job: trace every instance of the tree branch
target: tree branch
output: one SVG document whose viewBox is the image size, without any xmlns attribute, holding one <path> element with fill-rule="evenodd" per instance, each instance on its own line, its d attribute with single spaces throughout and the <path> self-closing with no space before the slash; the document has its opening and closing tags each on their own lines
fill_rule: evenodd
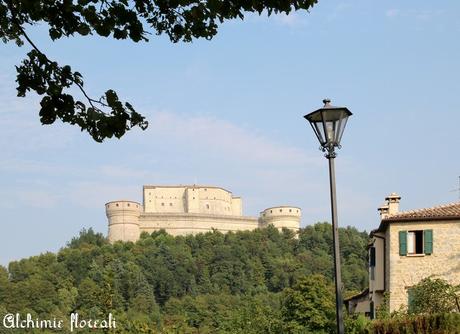
<svg viewBox="0 0 460 334">
<path fill-rule="evenodd" d="M 13 21 L 21 32 L 24 37 L 31 46 L 39 53 L 45 58 L 48 63 L 53 63 L 36 45 L 27 34 L 17 18 L 14 10 L 11 1 L 6 1 L 8 8 L 11 13 Z M 94 105 L 93 102 L 99 104 L 104 107 L 108 107 L 108 105 L 99 100 L 99 101 L 94 99 L 90 97 L 84 89 L 82 84 L 76 81 L 72 77 L 71 82 L 76 85 L 87 100 L 91 107 L 100 111 L 102 111 Z"/>
</svg>

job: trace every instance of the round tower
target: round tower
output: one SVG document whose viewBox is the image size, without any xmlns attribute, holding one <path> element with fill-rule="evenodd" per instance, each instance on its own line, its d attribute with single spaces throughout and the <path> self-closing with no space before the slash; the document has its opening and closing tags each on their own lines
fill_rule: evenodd
<svg viewBox="0 0 460 334">
<path fill-rule="evenodd" d="M 121 201 L 113 201 L 106 204 L 106 215 L 108 219 L 108 236 L 109 242 L 122 241 L 130 241 L 134 242 L 138 240 L 140 236 L 140 231 L 139 220 L 142 208 L 140 204 L 136 202 L 123 200 Z"/>
<path fill-rule="evenodd" d="M 260 213 L 261 227 L 265 227 L 271 224 L 272 225 L 281 231 L 284 228 L 291 230 L 297 234 L 299 230 L 300 226 L 301 214 L 301 209 L 297 207 L 289 206 L 279 206 L 266 209 Z"/>
</svg>

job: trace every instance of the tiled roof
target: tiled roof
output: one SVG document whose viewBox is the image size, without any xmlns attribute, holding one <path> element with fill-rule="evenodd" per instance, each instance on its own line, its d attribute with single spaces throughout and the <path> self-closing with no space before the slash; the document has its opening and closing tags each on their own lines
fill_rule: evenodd
<svg viewBox="0 0 460 334">
<path fill-rule="evenodd" d="M 429 220 L 452 219 L 460 219 L 460 202 L 457 202 L 448 204 L 437 206 L 430 208 L 421 209 L 409 211 L 401 212 L 387 217 L 382 221 L 389 221 L 416 220 Z"/>
</svg>

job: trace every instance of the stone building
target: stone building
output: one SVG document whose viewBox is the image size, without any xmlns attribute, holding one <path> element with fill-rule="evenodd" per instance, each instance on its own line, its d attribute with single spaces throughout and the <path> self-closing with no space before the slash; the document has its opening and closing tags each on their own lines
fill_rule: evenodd
<svg viewBox="0 0 460 334">
<path fill-rule="evenodd" d="M 108 237 L 110 242 L 121 241 L 137 241 L 143 231 L 150 233 L 163 229 L 173 235 L 180 235 L 204 233 L 214 229 L 222 232 L 248 230 L 265 227 L 271 224 L 279 229 L 286 228 L 297 233 L 300 226 L 301 212 L 300 208 L 292 206 L 279 206 L 268 208 L 261 212 L 259 217 L 242 216 L 242 198 L 234 196 L 231 192 L 219 187 L 211 186 L 186 185 L 172 186 L 158 186 L 148 185 L 143 187 L 143 204 L 127 200 L 112 201 L 105 205 L 109 228 Z"/>
<path fill-rule="evenodd" d="M 384 205 L 379 208 L 381 221 L 379 227 L 370 233 L 369 256 L 369 286 L 367 299 L 362 294 L 346 301 L 350 309 L 357 309 L 364 313 L 368 313 L 371 318 L 375 317 L 375 310 L 383 302 L 384 294 L 388 291 L 390 312 L 403 308 L 408 307 L 410 293 L 410 289 L 424 278 L 432 276 L 444 279 L 454 285 L 460 284 L 460 202 L 429 208 L 403 212 L 399 211 L 400 196 L 394 193 L 387 197 Z"/>
</svg>

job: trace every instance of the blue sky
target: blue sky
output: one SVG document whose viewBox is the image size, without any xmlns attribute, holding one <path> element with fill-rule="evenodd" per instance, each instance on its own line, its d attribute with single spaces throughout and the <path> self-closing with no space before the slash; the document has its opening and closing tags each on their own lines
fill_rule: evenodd
<svg viewBox="0 0 460 334">
<path fill-rule="evenodd" d="M 297 205 L 303 209 L 302 226 L 330 218 L 327 165 L 311 129 L 302 116 L 321 106 L 323 97 L 330 97 L 335 105 L 347 106 L 354 114 L 349 121 L 336 162 L 340 226 L 351 225 L 368 231 L 378 225 L 377 208 L 390 192 L 402 195 L 401 208 L 405 210 L 432 206 L 458 200 L 458 193 L 449 191 L 458 187 L 459 166 L 460 48 L 457 42 L 460 31 L 459 2 L 455 1 L 422 2 L 418 1 L 322 1 L 310 11 L 272 17 L 248 15 L 244 21 L 237 20 L 224 23 L 213 41 L 198 41 L 188 44 L 173 44 L 165 37 L 152 36 L 150 43 L 121 42 L 100 38 L 73 38 L 51 43 L 43 26 L 29 30 L 35 41 L 51 58 L 70 65 L 84 75 L 87 90 L 95 97 L 112 87 L 121 98 L 130 102 L 150 120 L 148 131 L 133 130 L 120 140 L 110 140 L 100 144 L 93 142 L 88 135 L 68 125 L 41 126 L 38 117 L 38 98 L 32 94 L 25 99 L 15 97 L 15 68 L 29 48 L 3 44 L 0 56 L 0 201 L 2 232 L 0 236 L 0 264 L 46 251 L 56 251 L 82 229 L 91 227 L 100 232 L 108 231 L 103 203 L 118 199 L 141 200 L 142 184 L 201 184 L 222 186 L 243 197 L 244 214 L 256 215 L 266 207 L 283 204 Z"/>
</svg>

